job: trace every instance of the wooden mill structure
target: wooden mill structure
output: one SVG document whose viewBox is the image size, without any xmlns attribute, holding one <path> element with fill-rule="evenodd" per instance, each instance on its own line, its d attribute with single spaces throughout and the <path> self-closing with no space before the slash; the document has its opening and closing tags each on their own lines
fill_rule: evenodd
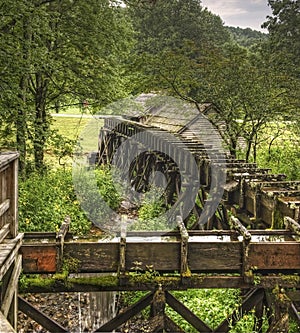
<svg viewBox="0 0 300 333">
<path fill-rule="evenodd" d="M 120 231 L 109 240 L 97 237 L 78 238 L 68 231 L 70 220 L 66 218 L 59 232 L 18 234 L 17 225 L 16 186 L 17 154 L 2 154 L 1 216 L 1 244 L 6 252 L 1 252 L 1 324 L 13 331 L 16 325 L 14 315 L 17 302 L 17 278 L 22 266 L 23 273 L 28 274 L 27 281 L 18 292 L 44 293 L 88 291 L 148 291 L 140 300 L 98 328 L 95 332 L 117 332 L 123 324 L 147 307 L 151 307 L 148 323 L 149 332 L 185 332 L 167 314 L 165 310 L 168 305 L 199 332 L 230 332 L 230 325 L 235 325 L 240 316 L 254 310 L 257 318 L 257 332 L 263 332 L 263 316 L 267 311 L 269 332 L 289 332 L 289 320 L 294 319 L 300 328 L 300 219 L 300 181 L 286 181 L 284 175 L 274 175 L 267 169 L 261 169 L 254 164 L 236 160 L 225 153 L 220 153 L 219 138 L 210 129 L 203 117 L 213 111 L 213 105 L 205 104 L 188 113 L 190 118 L 170 117 L 169 110 L 158 105 L 147 113 L 126 117 L 114 117 L 106 118 L 99 137 L 99 150 L 93 159 L 95 163 L 114 163 L 127 170 L 132 187 L 137 191 L 147 191 L 151 182 L 151 173 L 158 171 L 166 178 L 164 200 L 174 208 L 169 216 L 174 222 L 176 227 L 168 231 L 129 231 L 123 223 Z M 238 307 L 216 327 L 210 327 L 175 297 L 171 291 L 203 288 L 232 288 L 241 290 L 242 300 Z M 68 328 L 64 327 L 18 296 L 19 309 L 51 332 L 68 332 Z M 194 165 L 186 162 L 187 149 L 196 161 L 196 171 L 199 176 L 199 190 L 191 207 L 191 213 L 182 216 L 182 203 L 186 203 L 188 191 L 195 191 L 185 180 L 195 171 Z M 213 181 L 223 179 L 223 192 L 215 214 L 209 216 L 205 222 L 200 220 L 206 204 L 216 195 L 209 190 Z M 121 148 L 127 139 L 133 139 L 133 145 L 142 146 L 140 157 L 129 159 L 128 150 Z M 157 149 L 144 151 L 145 141 L 139 140 L 146 137 Z M 212 172 L 216 166 L 224 172 L 215 176 Z M 192 213 L 196 217 L 193 223 L 189 223 Z M 209 140 L 204 142 L 198 130 Z M 2 253 L 7 253 L 6 260 Z"/>
</svg>

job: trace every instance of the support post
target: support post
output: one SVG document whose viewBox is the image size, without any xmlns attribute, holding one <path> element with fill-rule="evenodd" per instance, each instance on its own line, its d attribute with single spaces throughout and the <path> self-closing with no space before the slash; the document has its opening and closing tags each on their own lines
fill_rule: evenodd
<svg viewBox="0 0 300 333">
<path fill-rule="evenodd" d="M 176 218 L 178 229 L 179 227 L 181 238 L 181 243 L 180 264 L 180 268 L 181 280 L 183 284 L 186 283 L 186 279 L 190 277 L 191 275 L 190 268 L 189 270 L 188 263 L 188 242 L 189 236 L 186 228 L 184 224 L 181 216 L 177 216 Z"/>
<path fill-rule="evenodd" d="M 67 216 L 61 226 L 59 231 L 58 231 L 56 235 L 57 251 L 57 267 L 56 269 L 57 271 L 61 271 L 63 263 L 64 247 L 64 243 L 65 237 L 69 229 L 70 223 L 71 221 L 69 216 Z"/>
<path fill-rule="evenodd" d="M 120 242 L 119 248 L 120 250 L 120 256 L 118 273 L 119 277 L 119 282 L 121 286 L 124 280 L 125 281 L 126 261 L 126 242 L 127 222 L 127 216 L 123 215 L 122 214 L 121 223 Z"/>
<path fill-rule="evenodd" d="M 273 290 L 272 294 L 274 295 L 274 318 L 271 323 L 266 333 L 288 333 L 289 331 L 289 310 L 291 307 L 291 302 L 290 300 L 285 293 L 284 289 L 283 289 L 278 286 Z"/>
<path fill-rule="evenodd" d="M 232 216 L 230 222 L 231 222 L 231 226 L 240 233 L 243 237 L 243 246 L 242 263 L 243 261 L 242 268 L 242 274 L 246 283 L 253 283 L 254 279 L 254 277 L 250 266 L 249 265 L 248 261 L 249 255 L 249 244 L 251 240 L 251 234 L 242 224 L 236 217 Z"/>
</svg>

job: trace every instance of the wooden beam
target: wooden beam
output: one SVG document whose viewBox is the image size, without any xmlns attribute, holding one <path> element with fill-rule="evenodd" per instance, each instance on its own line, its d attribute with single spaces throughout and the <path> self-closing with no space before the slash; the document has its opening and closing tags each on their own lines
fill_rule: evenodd
<svg viewBox="0 0 300 333">
<path fill-rule="evenodd" d="M 179 333 L 185 333 L 185 331 L 184 331 L 170 318 L 166 315 L 165 316 L 165 326 L 166 332 Z"/>
<path fill-rule="evenodd" d="M 252 236 L 251 235 L 251 234 L 243 225 L 239 220 L 239 219 L 233 216 L 232 215 L 230 221 L 232 224 L 233 228 L 239 232 L 243 237 L 245 241 L 250 241 Z"/>
<path fill-rule="evenodd" d="M 2 243 L 2 242 L 6 237 L 9 234 L 10 230 L 10 224 L 8 223 L 4 225 L 0 231 L 0 243 Z"/>
<path fill-rule="evenodd" d="M 139 301 L 134 304 L 126 309 L 125 311 L 119 314 L 114 318 L 93 332 L 110 332 L 116 329 L 121 325 L 140 312 L 145 308 L 150 305 L 153 298 L 154 292 L 150 292 L 139 300 Z"/>
<path fill-rule="evenodd" d="M 10 205 L 10 200 L 8 199 L 4 200 L 0 205 L 0 216 L 1 216 L 9 209 Z"/>
<path fill-rule="evenodd" d="M 212 272 L 222 273 L 241 272 L 243 261 L 243 243 L 238 241 L 206 242 L 188 242 L 188 265 L 191 272 L 201 272 L 205 273 Z M 126 271 L 132 271 L 134 261 L 140 261 L 142 264 L 141 268 L 146 270 L 146 266 L 153 266 L 156 271 L 165 272 L 180 271 L 181 265 L 180 259 L 181 241 L 141 242 L 130 242 L 127 237 L 126 248 Z M 120 258 L 120 244 L 117 242 L 81 242 L 65 242 L 64 249 L 65 255 L 78 260 L 78 272 L 86 273 L 101 272 L 117 272 Z M 273 272 L 275 270 L 283 272 L 286 270 L 295 271 L 300 269 L 300 242 L 250 242 L 249 246 L 248 261 L 249 267 L 256 267 L 257 270 L 261 270 Z M 51 243 L 41 244 L 40 242 L 33 245 L 24 244 L 21 250 L 23 257 L 23 267 L 25 273 L 50 273 L 56 271 L 56 245 Z"/>
<path fill-rule="evenodd" d="M 272 271 L 276 270 L 278 271 L 291 270 L 296 271 L 300 269 L 300 242 L 274 242 L 276 243 L 268 242 L 254 242 L 249 244 L 249 266 L 255 267 L 258 270 L 267 270 Z"/>
<path fill-rule="evenodd" d="M 42 326 L 44 328 L 50 332 L 53 333 L 64 333 L 69 331 L 66 329 L 58 323 L 42 312 L 33 306 L 28 302 L 20 296 L 18 296 L 18 298 L 19 310 L 23 312 L 23 313 L 27 315 Z"/>
<path fill-rule="evenodd" d="M 8 270 L 15 259 L 19 250 L 21 246 L 21 241 L 23 237 L 23 234 L 18 234 L 17 238 L 6 240 L 1 244 L 0 245 L 0 281 L 4 275 Z"/>
<path fill-rule="evenodd" d="M 9 187 L 10 185 L 10 203 L 9 212 L 11 221 L 10 222 L 10 229 L 11 237 L 13 238 L 17 237 L 18 233 L 18 163 L 19 165 L 17 157 L 12 163 L 11 168 L 11 177 Z"/>
<path fill-rule="evenodd" d="M 119 276 L 124 276 L 126 269 L 126 236 L 127 224 L 127 220 L 124 215 L 123 217 L 122 215 L 121 223 L 120 246 L 119 250 L 120 252 L 120 256 L 118 272 Z"/>
<path fill-rule="evenodd" d="M 297 321 L 298 325 L 300 325 L 300 315 L 296 307 L 292 301 L 291 306 L 290 312 L 294 319 Z"/>
<path fill-rule="evenodd" d="M 294 232 L 295 234 L 300 235 L 300 224 L 296 222 L 296 221 L 291 218 L 286 216 L 285 218 L 284 216 L 284 221 L 286 228 Z"/>
<path fill-rule="evenodd" d="M 69 216 L 68 215 L 65 219 L 56 235 L 57 248 L 56 257 L 56 271 L 61 271 L 63 262 L 64 248 L 65 237 L 69 229 L 70 223 L 71 221 Z"/>
<path fill-rule="evenodd" d="M 13 272 L 11 274 L 9 284 L 4 296 L 1 306 L 1 310 L 3 313 L 6 318 L 7 316 L 14 296 L 16 296 L 18 288 L 18 281 L 22 268 L 22 260 L 21 255 L 18 255 L 15 261 Z"/>
<path fill-rule="evenodd" d="M 56 265 L 57 257 L 57 247 L 55 243 L 42 244 L 38 241 L 36 246 L 31 245 L 23 244 L 20 251 L 22 255 L 23 261 L 22 265 L 24 273 L 55 273 L 57 268 L 57 263 Z"/>
<path fill-rule="evenodd" d="M 252 309 L 263 300 L 264 296 L 264 290 L 260 288 L 256 288 L 251 290 L 250 290 L 246 297 L 242 303 L 242 305 L 236 310 L 219 325 L 214 331 L 215 333 L 219 332 L 220 333 L 225 333 L 229 332 L 230 328 L 230 325 L 235 325 L 236 323 L 240 318 L 244 314 L 248 312 Z"/>
<path fill-rule="evenodd" d="M 16 331 L 14 329 L 5 317 L 1 311 L 0 313 L 0 332 L 3 333 L 16 333 Z"/>
<path fill-rule="evenodd" d="M 183 304 L 167 291 L 165 292 L 166 300 L 167 304 L 171 307 L 196 329 L 200 332 L 207 332 L 205 333 L 213 332 L 213 330 L 206 324 L 200 319 Z"/>
<path fill-rule="evenodd" d="M 190 275 L 190 271 L 188 265 L 188 242 L 189 236 L 186 228 L 183 222 L 183 220 L 181 216 L 177 216 L 176 218 L 178 229 L 179 227 L 181 237 L 181 241 L 180 258 L 180 273 L 184 282 L 184 278 L 188 277 Z"/>
</svg>

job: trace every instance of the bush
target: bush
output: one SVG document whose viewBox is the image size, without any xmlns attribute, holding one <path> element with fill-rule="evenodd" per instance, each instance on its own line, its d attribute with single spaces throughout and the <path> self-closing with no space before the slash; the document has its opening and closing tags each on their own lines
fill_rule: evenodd
<svg viewBox="0 0 300 333">
<path fill-rule="evenodd" d="M 93 179 L 84 173 L 77 180 L 77 186 L 80 187 L 80 193 L 82 196 L 79 201 L 75 193 L 74 186 L 74 176 L 71 169 L 60 169 L 43 174 L 44 175 L 33 174 L 25 180 L 20 180 L 19 187 L 19 217 L 20 231 L 57 231 L 66 216 L 69 215 L 71 219 L 71 229 L 75 234 L 82 235 L 87 233 L 90 229 L 91 223 L 88 218 L 92 221 L 106 217 L 110 206 L 112 210 L 116 210 L 119 206 L 121 199 L 114 186 L 110 171 L 107 167 L 101 167 L 95 170 Z M 99 203 L 99 193 L 104 202 L 103 208 Z M 84 211 L 80 205 L 84 206 Z M 86 216 L 86 212 L 90 215 Z"/>
<path fill-rule="evenodd" d="M 86 217 L 80 206 L 75 194 L 73 184 L 71 170 L 60 169 L 55 171 L 51 171 L 42 175 L 36 174 L 32 174 L 25 180 L 19 180 L 19 225 L 20 231 L 57 231 L 67 215 L 71 217 L 71 231 L 77 234 L 81 235 L 88 232 L 91 224 Z"/>
</svg>

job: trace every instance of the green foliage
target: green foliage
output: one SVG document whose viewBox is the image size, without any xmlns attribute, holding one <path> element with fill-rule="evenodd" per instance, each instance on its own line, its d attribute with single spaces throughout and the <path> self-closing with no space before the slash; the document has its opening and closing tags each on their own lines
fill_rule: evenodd
<svg viewBox="0 0 300 333">
<path fill-rule="evenodd" d="M 216 329 L 221 323 L 223 321 L 237 309 L 241 303 L 240 291 L 235 289 L 189 289 L 191 290 L 179 291 L 172 291 L 172 294 L 190 310 L 194 313 L 209 326 Z M 236 312 L 236 317 L 238 318 L 238 322 L 233 326 L 229 321 L 230 333 L 243 333 L 245 332 L 258 333 L 257 325 L 255 322 L 255 317 L 254 310 L 252 310 L 247 314 L 242 315 L 241 313 Z M 177 313 L 167 305 L 166 310 L 166 314 L 178 325 L 186 332 L 193 333 L 199 332 L 194 328 Z M 126 307 L 133 304 L 138 301 L 141 297 L 145 295 L 145 292 L 123 292 L 121 295 L 121 302 L 122 306 Z M 268 325 L 266 316 L 264 314 L 263 321 L 263 332 L 266 332 Z M 145 320 L 149 315 L 149 309 L 145 309 L 141 315 Z M 291 332 L 295 332 L 297 331 L 292 329 Z"/>
<path fill-rule="evenodd" d="M 183 292 L 175 291 L 171 293 L 187 306 L 192 311 L 197 315 L 208 325 L 215 328 L 237 307 L 239 300 L 238 290 L 223 289 L 209 290 L 205 289 L 203 290 L 188 290 Z M 198 332 L 190 326 L 183 318 L 170 308 L 167 308 L 167 312 L 174 321 L 187 332 Z"/>
<path fill-rule="evenodd" d="M 101 1 L 92 0 L 86 1 L 39 1 L 19 0 L 17 6 L 14 0 L 0 0 L 1 14 L 0 33 L 1 93 L 0 106 L 0 138 L 7 134 L 8 125 L 13 128 L 15 137 L 12 144 L 21 152 L 20 166 L 23 171 L 29 156 L 34 162 L 34 168 L 43 170 L 44 164 L 44 153 L 46 142 L 51 134 L 50 127 L 50 111 L 58 109 L 71 100 L 88 100 L 89 105 L 99 108 L 114 100 L 126 95 L 128 91 L 128 80 L 124 70 L 124 59 L 130 50 L 132 41 L 132 31 L 130 21 L 126 18 L 125 11 L 114 1 L 105 0 Z"/>
<path fill-rule="evenodd" d="M 172 72 L 176 78 L 175 81 L 180 81 L 180 76 L 185 70 L 182 65 L 194 60 L 195 64 L 199 64 L 198 56 L 206 53 L 206 49 L 211 49 L 222 45 L 229 40 L 229 34 L 223 25 L 221 18 L 202 8 L 200 2 L 196 0 L 176 0 L 166 1 L 160 0 L 158 1 L 145 3 L 141 4 L 134 1 L 126 1 L 129 3 L 128 10 L 133 21 L 133 25 L 136 32 L 138 42 L 135 46 L 133 56 L 133 61 L 135 65 L 135 74 L 138 79 L 137 91 L 154 90 L 160 90 L 170 89 L 170 85 L 174 80 L 164 73 Z"/>
<path fill-rule="evenodd" d="M 268 35 L 263 33 L 259 31 L 253 30 L 250 28 L 245 28 L 245 29 L 238 27 L 227 27 L 227 28 L 231 35 L 232 39 L 236 42 L 241 46 L 249 48 L 258 44 L 262 42 L 263 41 L 267 40 L 268 36 Z"/>
<path fill-rule="evenodd" d="M 138 220 L 133 223 L 130 227 L 130 230 L 153 230 L 151 231 L 160 230 L 164 230 L 168 229 L 167 226 L 167 218 L 163 215 L 166 211 L 166 207 L 164 203 L 163 193 L 159 188 L 153 187 L 149 192 L 145 193 L 144 197 L 138 210 Z"/>
<path fill-rule="evenodd" d="M 108 166 L 101 166 L 95 170 L 96 179 L 100 194 L 104 199 L 106 203 L 110 206 L 111 209 L 116 210 L 117 210 L 121 202 L 121 198 L 118 191 L 116 189 L 114 181 L 112 177 L 112 175 Z"/>
<path fill-rule="evenodd" d="M 284 123 L 281 127 L 281 134 L 277 137 L 272 130 L 270 136 L 271 141 L 266 142 L 262 142 L 259 146 L 258 155 L 258 164 L 263 167 L 267 167 L 271 168 L 273 173 L 285 174 L 289 180 L 295 180 L 300 179 L 300 171 L 299 167 L 300 161 L 300 150 L 299 152 L 300 137 L 294 132 L 289 132 L 290 125 Z"/>
<path fill-rule="evenodd" d="M 294 72 L 295 76 L 299 76 L 300 66 L 300 33 L 299 29 L 300 21 L 300 2 L 297 0 L 268 0 L 269 4 L 272 10 L 272 15 L 268 16 L 267 20 L 264 24 L 264 27 L 268 28 L 270 36 L 270 46 L 275 57 L 278 66 L 282 69 L 288 69 L 290 71 Z"/>
<path fill-rule="evenodd" d="M 71 223 L 70 227 L 72 231 L 79 235 L 87 233 L 90 228 L 90 223 L 81 209 L 78 201 L 75 195 L 72 179 L 72 174 L 70 170 L 61 170 L 53 171 L 40 175 L 35 173 L 31 175 L 25 180 L 20 180 L 19 185 L 19 223 L 20 231 L 58 231 L 66 216 L 69 215 L 71 219 Z"/>
<path fill-rule="evenodd" d="M 81 206 L 81 204 L 90 215 L 88 216 L 93 222 L 97 215 L 96 222 L 101 218 L 105 219 L 109 213 L 108 206 L 115 211 L 119 206 L 121 199 L 118 193 L 115 189 L 110 171 L 105 166 L 95 170 L 95 178 L 93 185 L 88 178 L 82 178 L 79 185 L 82 189 L 81 193 L 86 194 L 86 197 L 81 197 L 82 202 L 79 202 L 74 190 L 74 180 L 71 169 L 60 169 L 39 175 L 35 173 L 31 175 L 25 180 L 21 180 L 19 186 L 19 222 L 21 231 L 57 231 L 66 216 L 69 215 L 71 219 L 71 231 L 78 235 L 86 234 L 90 229 L 91 224 Z M 103 199 L 103 206 L 99 206 L 99 194 Z M 88 202 L 89 206 L 85 206 L 86 202 Z"/>
</svg>

